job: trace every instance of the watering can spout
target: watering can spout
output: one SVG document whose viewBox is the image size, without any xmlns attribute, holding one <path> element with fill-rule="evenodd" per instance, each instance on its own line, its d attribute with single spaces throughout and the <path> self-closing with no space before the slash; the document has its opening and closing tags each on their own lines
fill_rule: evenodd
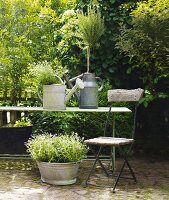
<svg viewBox="0 0 169 200">
<path fill-rule="evenodd" d="M 84 87 L 84 83 L 83 82 L 79 77 L 78 79 L 77 77 L 76 82 L 74 86 L 68 93 L 65 98 L 65 104 L 68 102 L 71 97 L 76 91 L 78 89 L 83 89 Z"/>
</svg>

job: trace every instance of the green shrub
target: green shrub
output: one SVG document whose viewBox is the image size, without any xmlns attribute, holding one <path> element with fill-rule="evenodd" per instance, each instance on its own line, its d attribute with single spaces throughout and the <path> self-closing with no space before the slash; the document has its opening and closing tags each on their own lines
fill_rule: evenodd
<svg viewBox="0 0 169 200">
<path fill-rule="evenodd" d="M 34 138 L 29 139 L 26 145 L 28 149 L 28 151 L 33 159 L 37 161 L 50 162 L 57 162 L 61 163 L 72 162 L 76 162 L 81 160 L 85 158 L 88 150 L 85 144 L 83 144 L 83 140 L 76 134 L 66 135 L 57 136 L 53 136 L 48 134 L 42 134 L 44 135 L 39 135 L 32 137 Z"/>
<path fill-rule="evenodd" d="M 31 113 L 29 116 L 33 124 L 33 134 L 35 134 L 35 135 L 44 133 L 44 132 L 58 135 L 59 134 L 65 132 L 72 132 L 74 129 L 71 128 L 70 120 L 74 118 L 74 116 L 78 113 L 72 113 L 54 112 L 37 112 L 35 113 Z"/>
</svg>

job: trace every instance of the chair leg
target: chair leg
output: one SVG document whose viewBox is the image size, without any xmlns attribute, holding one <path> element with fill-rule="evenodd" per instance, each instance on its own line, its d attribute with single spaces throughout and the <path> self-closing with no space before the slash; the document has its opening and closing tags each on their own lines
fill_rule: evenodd
<svg viewBox="0 0 169 200">
<path fill-rule="evenodd" d="M 125 166 L 126 163 L 128 167 L 133 178 L 136 183 L 137 181 L 137 180 L 133 170 L 132 169 L 128 161 L 128 159 L 127 155 L 125 155 L 123 164 L 119 173 L 119 175 L 118 175 L 116 180 L 112 191 L 115 192 L 115 189 L 117 185 L 122 173 Z M 124 176 L 123 178 L 125 178 Z"/>
<path fill-rule="evenodd" d="M 128 161 L 128 159 L 126 159 L 126 163 L 130 171 L 131 175 L 132 175 L 135 182 L 137 182 L 137 180 L 133 170 L 130 165 Z"/>
<path fill-rule="evenodd" d="M 91 148 L 92 151 L 96 159 L 97 158 L 97 160 L 99 163 L 102 169 L 102 168 L 106 175 L 107 175 L 107 177 L 109 177 L 109 174 L 105 167 L 102 163 L 99 157 L 101 152 L 101 151 L 99 153 L 99 156 L 98 153 L 96 153 L 96 151 L 93 148 Z M 102 147 L 100 147 L 102 151 Z M 99 150 L 100 150 L 100 149 Z"/>
<path fill-rule="evenodd" d="M 125 165 L 126 161 L 124 161 L 118 176 L 117 177 L 117 178 L 113 187 L 113 194 L 115 191 L 115 189 L 119 180 Z"/>
<path fill-rule="evenodd" d="M 95 168 L 97 161 L 98 161 L 101 167 L 108 177 L 109 175 L 106 169 L 99 158 L 102 148 L 103 147 L 100 147 L 98 152 L 96 154 L 96 152 L 91 146 L 90 148 L 93 153 L 95 157 L 95 160 L 89 173 L 83 185 L 86 186 L 87 186 L 87 182 L 89 181 L 91 175 Z"/>
</svg>

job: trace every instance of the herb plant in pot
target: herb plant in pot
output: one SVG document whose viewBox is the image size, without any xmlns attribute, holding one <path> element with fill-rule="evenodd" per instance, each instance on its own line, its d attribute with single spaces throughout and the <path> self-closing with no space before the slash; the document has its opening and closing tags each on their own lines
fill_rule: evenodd
<svg viewBox="0 0 169 200">
<path fill-rule="evenodd" d="M 86 50 L 87 54 L 87 72 L 82 75 L 84 84 L 84 89 L 80 89 L 80 108 L 97 108 L 98 106 L 98 89 L 96 81 L 98 79 L 101 81 L 102 85 L 99 89 L 100 92 L 103 86 L 102 80 L 98 77 L 94 77 L 96 76 L 90 72 L 90 61 L 91 49 L 93 49 L 99 46 L 99 41 L 104 32 L 104 20 L 101 16 L 101 14 L 99 8 L 95 6 L 92 7 L 89 7 L 87 13 L 82 12 L 84 11 L 79 12 L 77 22 L 78 28 L 77 33 L 76 35 L 79 40 L 78 44 L 81 48 Z"/>
<path fill-rule="evenodd" d="M 72 135 L 66 135 L 54 136 L 47 134 L 39 135 L 35 136 L 28 141 L 26 145 L 28 150 L 28 152 L 32 158 L 32 159 L 36 161 L 41 175 L 41 179 L 42 181 L 50 184 L 59 185 L 67 185 L 72 184 L 76 182 L 77 174 L 79 167 L 80 161 L 86 157 L 87 152 L 87 148 L 85 144 L 84 145 L 82 139 L 79 138 L 78 135 L 73 133 Z"/>
<path fill-rule="evenodd" d="M 62 80 L 58 75 L 58 74 L 62 74 L 57 71 L 57 76 L 55 70 L 53 70 L 53 69 L 49 63 L 45 62 L 44 62 L 36 65 L 32 70 L 32 74 L 35 80 L 36 84 L 38 88 L 38 95 L 41 100 L 43 103 L 43 108 L 46 109 L 58 110 L 62 110 L 66 109 L 66 104 L 67 102 L 73 94 L 78 88 L 83 88 L 83 82 L 79 79 L 76 80 L 76 83 L 72 90 L 67 93 L 66 92 L 66 86 Z M 41 90 L 43 94 L 43 98 L 41 97 L 40 92 Z M 43 86 L 43 91 L 42 89 Z"/>
<path fill-rule="evenodd" d="M 36 87 L 38 96 L 43 103 L 43 107 L 47 109 L 57 108 L 58 107 L 58 103 L 56 100 L 55 94 L 57 89 L 58 89 L 58 84 L 61 85 L 63 85 L 63 81 L 57 76 L 56 77 L 56 73 L 50 64 L 46 61 L 34 65 L 32 70 L 31 71 L 32 77 L 33 75 L 33 80 L 35 87 Z M 41 95 L 42 94 L 44 95 Z"/>
</svg>

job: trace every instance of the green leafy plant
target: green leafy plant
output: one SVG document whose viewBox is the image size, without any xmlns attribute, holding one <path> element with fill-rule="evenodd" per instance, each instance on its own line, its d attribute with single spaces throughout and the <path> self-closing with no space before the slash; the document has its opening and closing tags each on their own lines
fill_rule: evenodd
<svg viewBox="0 0 169 200">
<path fill-rule="evenodd" d="M 81 160 L 85 158 L 88 150 L 86 146 L 83 142 L 83 141 L 77 134 L 73 133 L 74 134 L 69 135 L 51 136 L 53 135 L 46 134 L 34 136 L 33 138 L 29 139 L 26 145 L 28 149 L 28 151 L 33 159 L 37 161 L 50 162 L 57 162 L 61 163 L 72 162 L 76 162 Z"/>
<path fill-rule="evenodd" d="M 45 61 L 34 65 L 32 70 L 31 71 L 32 76 L 34 77 L 34 81 L 39 85 L 39 84 L 42 85 L 49 85 L 58 83 L 58 79 L 56 79 L 55 74 L 56 73 L 51 66 L 47 61 Z"/>
<path fill-rule="evenodd" d="M 79 11 L 77 23 L 79 28 L 77 32 L 77 36 L 80 40 L 79 41 L 79 46 L 83 48 L 83 45 L 87 51 L 87 72 L 89 72 L 90 68 L 90 53 L 91 49 L 97 46 L 98 46 L 98 42 L 101 36 L 103 35 L 104 31 L 104 20 L 101 16 L 101 14 L 98 8 L 99 7 L 92 7 L 94 8 L 89 7 L 86 15 L 83 11 Z"/>
<path fill-rule="evenodd" d="M 19 127 L 32 126 L 31 121 L 27 118 L 21 118 L 21 120 L 17 120 L 14 125 L 14 127 Z"/>
<path fill-rule="evenodd" d="M 57 67 L 57 70 L 54 70 L 54 68 L 50 62 L 45 61 L 35 64 L 31 65 L 30 76 L 33 82 L 32 83 L 31 90 L 35 92 L 39 91 L 38 92 L 42 93 L 43 89 L 43 85 L 47 85 L 58 84 L 62 83 L 62 81 L 59 77 L 63 75 L 64 72 L 65 74 L 66 68 L 62 67 Z"/>
</svg>

